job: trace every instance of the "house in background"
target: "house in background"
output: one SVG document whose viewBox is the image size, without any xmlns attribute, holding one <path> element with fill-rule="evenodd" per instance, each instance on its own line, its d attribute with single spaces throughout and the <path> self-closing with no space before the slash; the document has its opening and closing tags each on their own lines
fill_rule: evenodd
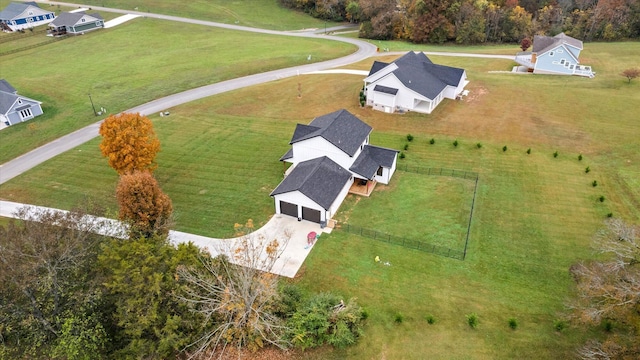
<svg viewBox="0 0 640 360">
<path fill-rule="evenodd" d="M 104 27 L 104 19 L 97 13 L 91 14 L 87 14 L 84 12 L 63 12 L 54 20 L 49 25 L 51 34 L 55 36 L 60 35 L 71 34 L 75 35 L 79 34 L 83 34 L 86 32 L 99 29 Z"/>
<path fill-rule="evenodd" d="M 276 214 L 283 214 L 325 225 L 335 214 L 349 192 L 369 196 L 377 182 L 388 184 L 396 168 L 398 151 L 368 144 L 372 128 L 344 109 L 316 118 L 309 125 L 298 124 L 290 142 L 292 147 L 280 160 L 292 164 L 285 173 L 285 179 L 270 193 L 275 202 Z"/>
<path fill-rule="evenodd" d="M 444 98 L 455 99 L 462 95 L 465 87 L 468 83 L 466 73 L 464 69 L 434 64 L 424 53 L 409 52 L 391 63 L 375 61 L 368 75 L 364 80 L 364 90 L 366 97 L 366 104 L 374 109 L 389 113 L 411 111 L 430 114 Z"/>
<path fill-rule="evenodd" d="M 17 94 L 17 90 L 4 79 L 0 79 L 0 122 L 5 126 L 9 126 L 18 123 L 26 121 L 43 114 L 40 102 Z"/>
<path fill-rule="evenodd" d="M 583 42 L 561 33 L 553 37 L 534 35 L 533 48 L 531 52 L 521 52 L 516 55 L 515 61 L 529 71 L 535 74 L 576 75 L 593 78 L 595 75 L 590 66 L 580 65 L 579 59 L 580 53 L 583 49 Z"/>
<path fill-rule="evenodd" d="M 0 26 L 3 31 L 13 31 L 31 28 L 49 23 L 55 19 L 55 14 L 53 11 L 49 11 L 42 9 L 34 2 L 28 2 L 22 3 L 16 2 L 12 2 L 0 12 Z"/>
</svg>

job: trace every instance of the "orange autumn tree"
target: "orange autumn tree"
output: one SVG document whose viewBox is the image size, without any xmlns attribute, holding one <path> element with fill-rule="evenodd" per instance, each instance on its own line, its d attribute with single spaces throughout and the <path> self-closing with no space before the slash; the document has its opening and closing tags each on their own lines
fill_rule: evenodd
<svg viewBox="0 0 640 360">
<path fill-rule="evenodd" d="M 128 222 L 131 227 L 130 237 L 144 237 L 148 238 L 155 235 L 167 236 L 171 224 L 172 204 L 170 198 L 161 189 L 157 181 L 149 171 L 142 171 L 138 170 L 128 174 L 121 175 L 116 190 L 116 196 L 119 207 L 119 218 L 124 221 Z"/>
<path fill-rule="evenodd" d="M 103 156 L 108 158 L 109 165 L 113 168 L 120 174 L 130 173 L 136 170 L 141 170 L 145 169 L 153 171 L 156 167 L 155 160 L 156 155 L 160 149 L 160 143 L 155 134 L 151 120 L 149 118 L 138 113 L 123 113 L 116 115 L 111 115 L 101 124 L 99 132 L 103 138 L 100 147 Z"/>
</svg>

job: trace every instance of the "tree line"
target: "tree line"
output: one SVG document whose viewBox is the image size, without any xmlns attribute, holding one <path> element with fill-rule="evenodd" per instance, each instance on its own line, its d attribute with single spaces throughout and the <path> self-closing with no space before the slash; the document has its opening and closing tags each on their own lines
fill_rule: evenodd
<svg viewBox="0 0 640 360">
<path fill-rule="evenodd" d="M 353 299 L 344 299 L 334 294 L 304 294 L 296 285 L 283 283 L 271 272 L 288 239 L 269 239 L 253 234 L 253 222 L 235 225 L 236 235 L 242 239 L 218 250 L 223 255 L 215 257 L 192 244 L 171 245 L 169 235 L 173 220 L 171 199 L 163 192 L 153 174 L 157 166 L 154 159 L 160 148 L 151 120 L 142 114 L 125 114 L 109 116 L 100 127 L 101 151 L 111 167 L 120 175 L 115 193 L 118 204 L 118 217 L 125 226 L 113 236 L 99 235 L 114 224 L 102 218 L 110 215 L 97 204 L 87 203 L 67 212 L 29 207 L 21 208 L 8 224 L 0 228 L 0 359 L 121 359 L 228 358 L 230 349 L 235 354 L 260 350 L 264 347 L 305 349 L 326 344 L 342 347 L 354 344 L 361 333 L 366 313 Z"/>
<path fill-rule="evenodd" d="M 581 40 L 590 41 L 598 40 L 611 41 L 640 37 L 640 1 L 636 0 L 278 0 L 282 6 L 307 13 L 314 17 L 330 21 L 347 21 L 360 24 L 359 37 L 380 40 L 403 40 L 418 43 L 441 44 L 447 42 L 455 42 L 461 44 L 504 43 L 519 43 L 522 39 L 536 35 L 555 35 L 561 32 Z"/>
</svg>

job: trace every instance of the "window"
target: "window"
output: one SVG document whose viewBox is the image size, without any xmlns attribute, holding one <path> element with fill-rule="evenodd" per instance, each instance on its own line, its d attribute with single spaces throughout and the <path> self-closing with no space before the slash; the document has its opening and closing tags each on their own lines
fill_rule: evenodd
<svg viewBox="0 0 640 360">
<path fill-rule="evenodd" d="M 554 56 L 554 52 L 552 50 L 549 54 L 550 57 L 553 57 Z"/>
<path fill-rule="evenodd" d="M 86 20 L 87 19 L 82 18 L 81 21 L 82 22 L 84 23 Z"/>
<path fill-rule="evenodd" d="M 30 16 L 34 15 L 33 14 L 33 11 L 29 11 L 28 14 Z"/>
<path fill-rule="evenodd" d="M 563 65 L 565 64 L 565 59 L 561 59 L 560 64 Z"/>
<path fill-rule="evenodd" d="M 24 119 L 32 117 L 33 115 L 30 108 L 22 110 L 19 113 L 21 119 Z"/>
<path fill-rule="evenodd" d="M 19 98 L 18 100 L 18 104 L 22 104 L 22 99 Z"/>
<path fill-rule="evenodd" d="M 572 65 L 574 64 L 570 65 L 570 69 L 573 70 L 574 69 L 574 65 Z"/>
<path fill-rule="evenodd" d="M 376 173 L 376 175 L 381 176 L 383 175 L 383 168 L 381 167 L 379 167 Z"/>
</svg>

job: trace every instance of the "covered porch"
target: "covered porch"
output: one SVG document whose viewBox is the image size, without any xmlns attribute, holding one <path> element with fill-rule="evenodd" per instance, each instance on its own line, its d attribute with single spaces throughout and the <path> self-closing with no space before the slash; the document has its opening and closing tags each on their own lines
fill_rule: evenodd
<svg viewBox="0 0 640 360">
<path fill-rule="evenodd" d="M 378 181 L 373 180 L 369 180 L 358 178 L 356 178 L 350 188 L 348 193 L 364 196 L 368 198 L 373 191 Z"/>
</svg>

